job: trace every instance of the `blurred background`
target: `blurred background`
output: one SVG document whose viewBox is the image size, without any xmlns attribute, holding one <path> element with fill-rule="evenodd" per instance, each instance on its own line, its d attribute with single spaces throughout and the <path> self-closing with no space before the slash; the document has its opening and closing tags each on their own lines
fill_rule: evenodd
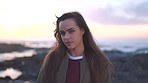
<svg viewBox="0 0 148 83">
<path fill-rule="evenodd" d="M 79 11 L 84 17 L 92 33 L 97 44 L 100 48 L 110 59 L 114 65 L 115 69 L 116 76 L 112 81 L 112 83 L 148 83 L 148 65 L 147 67 L 148 61 L 148 0 L 0 0 L 0 83 L 36 83 L 37 76 L 42 63 L 44 57 L 48 52 L 55 41 L 54 34 L 56 16 L 60 17 L 63 13 L 71 11 Z"/>
</svg>

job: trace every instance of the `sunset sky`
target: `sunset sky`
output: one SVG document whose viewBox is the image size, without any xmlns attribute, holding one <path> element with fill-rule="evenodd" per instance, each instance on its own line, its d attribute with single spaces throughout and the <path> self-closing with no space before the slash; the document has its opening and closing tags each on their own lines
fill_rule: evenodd
<svg viewBox="0 0 148 83">
<path fill-rule="evenodd" d="M 53 32 L 55 28 L 54 22 L 56 21 L 55 15 L 60 16 L 64 13 L 66 12 L 73 11 L 79 11 L 84 17 L 91 31 L 95 38 L 100 39 L 117 39 L 122 38 L 129 39 L 127 38 L 133 39 L 131 38 L 138 39 L 148 39 L 148 0 L 0 0 L 0 40 L 3 39 L 7 39 L 11 40 L 12 39 L 17 40 L 21 39 L 26 40 L 31 40 L 38 39 L 36 40 L 45 39 L 54 40 L 53 33 Z"/>
</svg>

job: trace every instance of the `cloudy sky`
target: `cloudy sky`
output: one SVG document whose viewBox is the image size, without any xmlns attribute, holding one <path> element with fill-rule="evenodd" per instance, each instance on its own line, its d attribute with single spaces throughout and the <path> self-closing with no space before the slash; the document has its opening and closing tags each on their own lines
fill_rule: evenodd
<svg viewBox="0 0 148 83">
<path fill-rule="evenodd" d="M 148 40 L 148 1 L 146 0 L 0 0 L 0 39 L 50 39 L 54 39 L 53 34 L 54 29 L 55 29 L 54 23 L 56 20 L 55 15 L 60 16 L 64 13 L 66 12 L 73 11 L 79 11 L 84 17 L 91 31 L 95 38 L 100 39 L 120 39 L 118 38 L 125 39 L 123 38 L 129 39 L 127 38 L 134 39 L 140 39 L 147 38 Z"/>
</svg>

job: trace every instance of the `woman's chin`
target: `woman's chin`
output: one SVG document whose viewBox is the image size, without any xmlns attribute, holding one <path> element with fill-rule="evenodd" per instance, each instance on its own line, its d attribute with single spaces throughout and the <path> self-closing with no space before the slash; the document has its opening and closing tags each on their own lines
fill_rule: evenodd
<svg viewBox="0 0 148 83">
<path fill-rule="evenodd" d="M 72 46 L 68 46 L 66 47 L 70 50 L 74 49 L 74 47 Z"/>
</svg>

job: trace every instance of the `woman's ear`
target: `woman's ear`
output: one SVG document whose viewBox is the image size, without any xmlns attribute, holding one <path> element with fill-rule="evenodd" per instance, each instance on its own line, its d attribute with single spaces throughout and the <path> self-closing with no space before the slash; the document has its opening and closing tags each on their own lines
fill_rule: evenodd
<svg viewBox="0 0 148 83">
<path fill-rule="evenodd" d="M 82 36 L 85 32 L 85 30 L 84 29 L 80 30 L 82 31 Z"/>
<path fill-rule="evenodd" d="M 83 30 L 83 35 L 85 32 L 85 30 Z"/>
</svg>

